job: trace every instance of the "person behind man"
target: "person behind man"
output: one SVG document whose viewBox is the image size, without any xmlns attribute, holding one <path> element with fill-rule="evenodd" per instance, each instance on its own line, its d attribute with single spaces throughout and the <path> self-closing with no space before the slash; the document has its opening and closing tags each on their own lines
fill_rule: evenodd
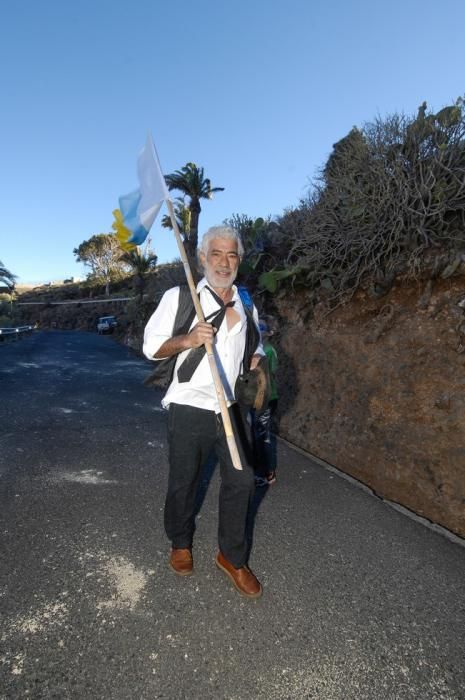
<svg viewBox="0 0 465 700">
<path fill-rule="evenodd" d="M 164 514 L 165 531 L 172 545 L 169 565 L 179 575 L 193 574 L 192 544 L 195 526 L 196 497 L 203 466 L 213 448 L 219 460 L 221 481 L 219 497 L 218 550 L 215 563 L 231 580 L 240 593 L 250 598 L 258 598 L 262 593 L 262 586 L 247 565 L 248 545 L 246 534 L 247 518 L 254 490 L 254 477 L 251 452 L 250 430 L 247 421 L 247 408 L 242 408 L 234 400 L 234 386 L 243 364 L 247 338 L 254 337 L 250 366 L 252 370 L 264 354 L 259 339 L 257 310 L 253 309 L 253 323 L 246 313 L 234 282 L 244 247 L 235 229 L 220 226 L 211 228 L 204 234 L 198 254 L 205 276 L 196 287 L 206 321 L 199 323 L 195 317 L 187 334 L 172 335 L 181 288 L 175 287 L 166 292 L 145 327 L 143 352 L 150 359 L 159 360 L 177 355 L 173 377 L 162 403 L 168 412 L 169 475 Z M 239 470 L 233 466 L 227 444 L 216 391 L 206 353 L 199 357 L 206 342 L 212 343 L 230 414 L 243 469 Z"/>
<path fill-rule="evenodd" d="M 270 485 L 276 482 L 276 438 L 274 432 L 274 417 L 277 409 L 278 397 L 276 375 L 278 367 L 278 358 L 276 350 L 269 340 L 274 333 L 266 319 L 260 319 L 259 326 L 263 346 L 268 362 L 271 390 L 269 403 L 265 409 L 260 412 L 252 411 L 252 424 L 254 444 L 254 463 L 256 475 L 255 480 L 257 486 L 263 486 Z"/>
</svg>

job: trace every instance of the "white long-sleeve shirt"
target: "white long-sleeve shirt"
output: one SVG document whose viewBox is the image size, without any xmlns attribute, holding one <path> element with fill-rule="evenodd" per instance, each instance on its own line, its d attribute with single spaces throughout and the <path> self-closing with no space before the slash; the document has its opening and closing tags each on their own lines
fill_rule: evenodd
<svg viewBox="0 0 465 700">
<path fill-rule="evenodd" d="M 219 372 L 225 391 L 228 406 L 234 402 L 234 388 L 237 377 L 241 371 L 245 347 L 247 323 L 247 318 L 237 288 L 233 286 L 234 309 L 239 315 L 239 321 L 229 330 L 225 320 L 214 337 L 213 349 Z M 165 409 L 172 402 L 220 412 L 219 405 L 207 355 L 204 356 L 189 382 L 179 383 L 176 372 L 190 350 L 185 350 L 178 355 L 172 381 L 161 404 Z M 157 308 L 147 323 L 144 334 L 143 352 L 148 359 L 156 361 L 154 356 L 165 341 L 172 337 L 179 298 L 179 287 L 174 287 L 165 292 Z M 206 289 L 207 281 L 204 277 L 197 286 L 197 291 L 200 295 L 200 301 L 205 317 L 217 310 L 219 306 L 210 292 Z M 263 356 L 264 352 L 260 342 L 255 352 Z M 258 327 L 258 313 L 254 306 L 253 316 Z M 190 330 L 199 322 L 195 315 Z"/>
</svg>

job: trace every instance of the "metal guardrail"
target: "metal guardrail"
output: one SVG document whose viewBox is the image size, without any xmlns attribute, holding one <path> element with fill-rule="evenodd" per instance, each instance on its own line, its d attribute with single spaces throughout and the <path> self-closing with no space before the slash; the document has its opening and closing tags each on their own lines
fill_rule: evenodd
<svg viewBox="0 0 465 700">
<path fill-rule="evenodd" d="M 67 305 L 96 304 L 101 303 L 106 304 L 117 302 L 128 301 L 138 298 L 133 296 L 131 297 L 110 297 L 102 299 L 91 299 L 63 300 L 54 301 L 52 300 L 35 301 L 23 302 L 13 302 L 18 306 L 29 306 L 33 305 L 35 306 L 39 305 L 46 306 Z"/>
<path fill-rule="evenodd" d="M 18 340 L 23 334 L 27 333 L 31 333 L 34 329 L 34 325 L 28 325 L 26 326 L 12 327 L 0 328 L 0 341 L 11 340 Z"/>
</svg>

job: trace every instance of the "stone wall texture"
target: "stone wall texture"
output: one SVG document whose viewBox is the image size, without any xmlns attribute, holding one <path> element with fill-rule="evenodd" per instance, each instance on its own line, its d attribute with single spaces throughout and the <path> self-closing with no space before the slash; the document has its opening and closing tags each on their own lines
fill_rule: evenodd
<svg viewBox="0 0 465 700">
<path fill-rule="evenodd" d="M 292 301 L 284 296 L 275 302 L 276 333 L 275 344 L 279 352 L 280 368 L 279 432 L 287 440 L 326 461 L 370 486 L 380 496 L 396 502 L 464 537 L 465 533 L 465 311 L 465 279 L 437 281 L 434 286 L 415 284 L 395 288 L 380 300 L 361 293 L 351 302 L 326 316 L 322 308 L 316 308 L 315 318 L 305 321 L 306 311 L 305 294 L 296 294 Z"/>
</svg>

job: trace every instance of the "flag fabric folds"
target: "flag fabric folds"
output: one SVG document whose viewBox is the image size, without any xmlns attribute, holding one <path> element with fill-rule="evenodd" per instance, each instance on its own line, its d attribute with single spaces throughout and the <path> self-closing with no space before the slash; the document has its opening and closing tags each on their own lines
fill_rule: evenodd
<svg viewBox="0 0 465 700">
<path fill-rule="evenodd" d="M 170 197 L 151 135 L 148 134 L 146 143 L 138 158 L 137 167 L 140 188 L 130 193 L 119 197 L 119 210 L 114 211 L 115 220 L 112 226 L 121 245 L 125 250 L 129 250 L 143 243 L 147 236 L 164 201 Z"/>
<path fill-rule="evenodd" d="M 125 251 L 129 251 L 134 250 L 137 248 L 136 244 L 127 242 L 133 233 L 125 226 L 122 213 L 119 209 L 113 210 L 114 220 L 112 224 L 112 227 L 115 232 L 114 236 L 115 235 L 118 241 L 121 248 Z"/>
</svg>

